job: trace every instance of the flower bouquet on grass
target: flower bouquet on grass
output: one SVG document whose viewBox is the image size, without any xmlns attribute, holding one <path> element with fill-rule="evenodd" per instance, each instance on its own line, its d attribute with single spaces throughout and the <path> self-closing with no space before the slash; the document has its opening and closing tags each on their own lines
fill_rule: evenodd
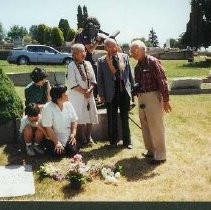
<svg viewBox="0 0 211 210">
<path fill-rule="evenodd" d="M 118 178 L 120 178 L 122 170 L 122 166 L 118 165 L 112 166 L 105 165 L 103 166 L 102 166 L 101 170 L 101 174 L 104 179 L 105 179 L 105 183 L 110 184 L 112 184 L 117 185 L 119 181 Z"/>
<path fill-rule="evenodd" d="M 82 185 L 85 184 L 86 180 L 88 180 L 89 175 L 89 171 L 90 167 L 85 164 L 82 160 L 82 156 L 80 154 L 76 154 L 73 158 L 70 159 L 70 164 L 66 177 L 67 179 L 70 183 L 70 188 L 73 189 L 77 190 L 81 189 Z"/>
<path fill-rule="evenodd" d="M 61 171 L 61 170 L 57 168 L 50 163 L 46 163 L 42 165 L 41 165 L 39 170 L 37 171 L 37 175 L 38 173 L 41 179 L 48 177 L 52 178 L 57 181 L 60 181 L 64 179 L 65 177 L 64 173 L 63 175 Z"/>
</svg>

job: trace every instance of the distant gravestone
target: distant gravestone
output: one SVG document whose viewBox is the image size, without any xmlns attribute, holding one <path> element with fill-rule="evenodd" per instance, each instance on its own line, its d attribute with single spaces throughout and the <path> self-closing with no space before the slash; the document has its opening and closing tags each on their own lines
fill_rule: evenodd
<svg viewBox="0 0 211 210">
<path fill-rule="evenodd" d="M 201 87 L 201 83 L 202 85 L 203 80 L 199 78 L 189 78 L 186 77 L 182 78 L 176 78 L 171 81 L 171 90 L 178 89 L 200 89 Z"/>
<path fill-rule="evenodd" d="M 18 196 L 35 194 L 34 178 L 33 177 L 32 167 L 29 165 L 13 165 L 9 166 L 0 166 L 0 197 L 13 197 Z"/>
</svg>

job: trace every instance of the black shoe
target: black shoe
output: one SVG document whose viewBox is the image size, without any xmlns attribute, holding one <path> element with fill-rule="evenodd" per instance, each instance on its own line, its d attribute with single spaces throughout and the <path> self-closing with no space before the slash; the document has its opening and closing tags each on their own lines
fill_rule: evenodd
<svg viewBox="0 0 211 210">
<path fill-rule="evenodd" d="M 166 160 L 156 160 L 154 159 L 150 161 L 150 164 L 154 165 L 158 165 L 162 164 L 166 162 Z"/>
<path fill-rule="evenodd" d="M 142 157 L 143 156 L 146 158 L 153 158 L 153 155 L 148 153 L 142 153 Z"/>
</svg>

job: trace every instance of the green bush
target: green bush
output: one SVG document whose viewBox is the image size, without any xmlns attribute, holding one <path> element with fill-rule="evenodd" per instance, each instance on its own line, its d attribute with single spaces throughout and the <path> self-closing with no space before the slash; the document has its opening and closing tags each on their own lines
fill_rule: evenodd
<svg viewBox="0 0 211 210">
<path fill-rule="evenodd" d="M 6 60 L 8 56 L 10 51 L 8 50 L 0 50 L 0 60 Z"/>
<path fill-rule="evenodd" d="M 3 73 L 2 69 L 0 69 L 0 125 L 5 123 L 10 120 L 14 119 L 19 118 L 22 116 L 23 112 L 23 104 L 20 98 L 16 92 L 14 86 L 14 85 L 10 79 L 9 80 L 8 76 Z"/>
</svg>

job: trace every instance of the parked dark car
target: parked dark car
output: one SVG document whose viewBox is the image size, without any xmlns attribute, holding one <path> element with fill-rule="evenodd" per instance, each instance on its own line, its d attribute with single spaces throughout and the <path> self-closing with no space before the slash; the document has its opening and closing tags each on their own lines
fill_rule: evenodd
<svg viewBox="0 0 211 210">
<path fill-rule="evenodd" d="M 7 59 L 8 62 L 21 65 L 35 63 L 58 64 L 67 64 L 72 61 L 72 55 L 69 53 L 64 53 L 60 52 L 53 48 L 48 46 L 42 45 L 26 45 L 25 47 L 21 48 L 15 48 L 9 52 Z"/>
</svg>

